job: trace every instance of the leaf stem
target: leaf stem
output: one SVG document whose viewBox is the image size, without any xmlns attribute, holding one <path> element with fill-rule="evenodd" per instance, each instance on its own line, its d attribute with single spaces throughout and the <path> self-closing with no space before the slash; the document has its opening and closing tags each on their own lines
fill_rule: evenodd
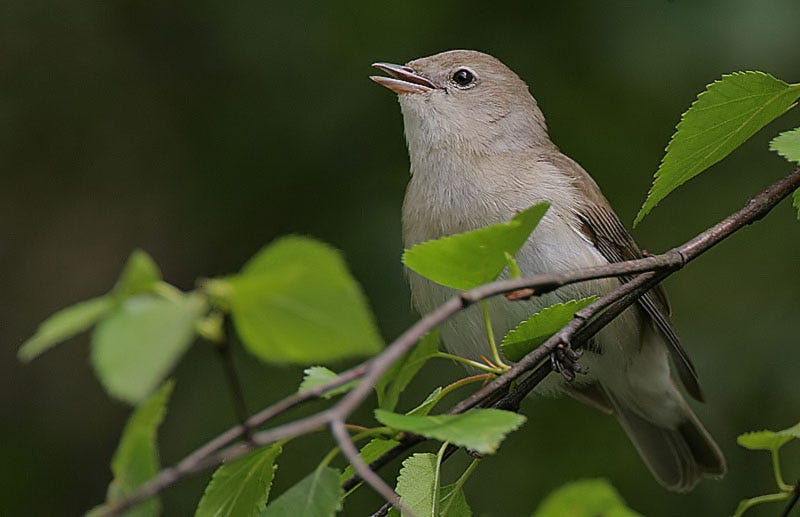
<svg viewBox="0 0 800 517">
<path fill-rule="evenodd" d="M 508 370 L 510 367 L 506 365 L 500 356 L 493 330 L 488 308 L 488 304 L 486 300 L 482 300 L 481 303 L 483 313 L 483 317 L 489 343 L 494 364 L 498 366 L 504 370 Z"/>
<path fill-rule="evenodd" d="M 516 279 L 522 277 L 522 273 L 517 261 L 513 255 L 505 251 L 505 256 L 509 270 L 509 279 Z"/>
<path fill-rule="evenodd" d="M 790 497 L 789 493 L 782 492 L 780 493 L 768 494 L 754 497 L 749 499 L 742 500 L 736 510 L 734 517 L 739 517 L 746 511 L 753 506 L 765 503 L 782 501 Z"/>
<path fill-rule="evenodd" d="M 455 355 L 443 352 L 437 352 L 431 356 L 433 357 L 453 360 L 472 367 L 494 374 L 501 374 L 504 370 L 501 368 L 492 367 L 486 364 Z"/>
<path fill-rule="evenodd" d="M 478 464 L 481 460 L 479 458 L 475 458 L 470 464 L 464 472 L 455 483 L 455 487 L 457 490 L 462 488 L 465 483 Z"/>
<path fill-rule="evenodd" d="M 439 514 L 438 508 L 439 504 L 440 489 L 441 467 L 445 452 L 449 446 L 449 442 L 444 442 L 440 448 L 437 454 L 436 468 L 434 474 L 433 486 L 434 490 L 433 495 L 433 499 L 431 509 L 431 517 L 437 517 Z"/>
<path fill-rule="evenodd" d="M 480 374 L 460 379 L 444 387 L 441 392 L 437 398 L 437 402 L 441 398 L 450 392 L 462 386 L 475 382 L 491 379 L 494 376 L 486 372 L 486 374 Z"/>
<path fill-rule="evenodd" d="M 320 462 L 318 468 L 328 466 L 331 461 L 340 453 L 340 446 L 334 446 L 323 458 Z"/>
<path fill-rule="evenodd" d="M 771 450 L 771 455 L 774 478 L 779 489 L 783 492 L 791 492 L 794 488 L 793 486 L 786 484 L 783 478 L 781 470 L 779 452 L 779 448 L 774 446 Z"/>
<path fill-rule="evenodd" d="M 370 428 L 360 428 L 364 430 L 352 436 L 351 441 L 356 442 L 377 435 L 391 434 L 394 431 L 390 428 L 385 426 Z M 335 446 L 328 452 L 320 463 L 320 466 L 327 466 L 341 451 L 339 446 Z M 344 424 L 350 430 L 354 430 L 352 424 Z"/>
<path fill-rule="evenodd" d="M 426 403 L 431 404 L 431 409 L 435 407 L 448 393 L 460 387 L 479 381 L 487 381 L 495 377 L 495 373 L 484 373 L 460 379 L 442 388 L 436 397 L 432 400 Z M 409 414 L 413 413 L 426 402 L 425 401 L 416 408 L 409 413 Z"/>
</svg>

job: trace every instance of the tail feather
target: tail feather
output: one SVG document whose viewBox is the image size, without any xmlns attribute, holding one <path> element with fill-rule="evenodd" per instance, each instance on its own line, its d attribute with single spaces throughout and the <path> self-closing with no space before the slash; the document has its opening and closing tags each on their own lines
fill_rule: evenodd
<svg viewBox="0 0 800 517">
<path fill-rule="evenodd" d="M 617 399 L 607 391 L 606 396 L 613 405 L 615 415 L 645 462 L 659 483 L 668 489 L 679 492 L 686 492 L 693 489 L 704 477 L 720 477 L 726 472 L 726 463 L 721 450 L 688 406 L 684 405 L 683 418 L 676 427 L 667 427 L 650 421 Z"/>
</svg>

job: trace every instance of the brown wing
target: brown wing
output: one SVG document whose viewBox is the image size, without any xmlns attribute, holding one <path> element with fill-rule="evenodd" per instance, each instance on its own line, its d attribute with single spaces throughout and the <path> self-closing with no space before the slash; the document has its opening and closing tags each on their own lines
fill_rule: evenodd
<svg viewBox="0 0 800 517">
<path fill-rule="evenodd" d="M 579 165 L 567 157 L 560 154 L 553 156 L 553 164 L 573 177 L 575 186 L 583 193 L 586 201 L 575 211 L 581 226 L 577 229 L 591 242 L 609 262 L 618 262 L 642 258 L 642 253 L 638 246 L 618 218 L 594 181 Z M 697 400 L 702 401 L 703 397 L 695 368 L 679 340 L 669 321 L 670 308 L 666 294 L 662 286 L 658 285 L 640 298 L 638 303 L 653 321 L 656 327 L 670 345 L 669 349 L 678 374 L 688 393 Z M 624 282 L 630 278 L 621 278 Z"/>
</svg>

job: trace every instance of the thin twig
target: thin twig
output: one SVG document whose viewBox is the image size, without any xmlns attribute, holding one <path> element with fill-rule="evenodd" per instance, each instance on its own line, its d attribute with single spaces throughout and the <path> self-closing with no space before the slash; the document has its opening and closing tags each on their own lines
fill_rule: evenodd
<svg viewBox="0 0 800 517">
<path fill-rule="evenodd" d="M 161 492 L 186 477 L 222 463 L 222 455 L 214 453 L 244 436 L 242 426 L 236 426 L 219 435 L 191 453 L 174 466 L 163 469 L 153 478 L 138 488 L 136 492 L 126 499 L 109 505 L 105 510 L 107 515 L 118 515 L 131 506 Z M 323 393 L 352 381 L 363 375 L 369 365 L 367 361 L 342 373 L 327 383 L 301 393 L 296 393 L 258 412 L 246 421 L 250 428 L 255 428 L 288 411 L 309 401 L 319 399 Z"/>
<path fill-rule="evenodd" d="M 231 346 L 228 339 L 223 339 L 223 341 L 216 344 L 217 350 L 230 387 L 237 419 L 241 427 L 242 434 L 247 441 L 252 441 L 252 428 L 247 424 L 248 416 L 248 411 L 244 396 L 244 391 L 236 368 Z"/>
<path fill-rule="evenodd" d="M 749 201 L 745 207 L 681 246 L 660 255 L 562 273 L 538 275 L 528 278 L 496 281 L 455 296 L 418 321 L 403 333 L 380 354 L 348 372 L 347 381 L 340 378 L 309 392 L 315 395 L 294 395 L 265 410 L 267 417 L 260 413 L 257 425 L 350 380 L 361 377 L 361 382 L 332 407 L 314 415 L 252 435 L 255 445 L 265 445 L 276 440 L 304 435 L 326 425 L 333 427 L 334 421 L 344 422 L 369 394 L 384 373 L 426 334 L 457 312 L 480 300 L 520 289 L 531 289 L 537 296 L 566 285 L 596 279 L 612 277 L 630 277 L 639 273 L 659 272 L 656 283 L 745 226 L 759 220 L 779 202 L 800 186 L 800 169 L 797 169 Z M 244 443 L 222 450 L 218 449 L 243 435 L 239 427 L 223 434 L 185 459 L 175 467 L 165 469 L 127 498 L 110 506 L 109 514 L 115 515 L 171 485 L 188 475 L 239 457 L 253 450 L 253 444 Z M 499 393 L 505 392 L 511 382 L 532 369 L 554 350 L 553 341 L 549 341 L 532 351 L 505 373 L 454 407 L 451 412 L 464 411 Z M 630 303 L 653 286 L 649 285 L 636 288 L 637 296 L 630 292 Z M 622 308 L 617 294 L 610 302 Z"/>
<path fill-rule="evenodd" d="M 402 511 L 400 504 L 400 498 L 390 486 L 373 470 L 360 458 L 359 452 L 353 444 L 349 434 L 346 430 L 344 422 L 339 419 L 333 419 L 330 423 L 331 431 L 342 453 L 348 460 L 362 479 L 384 498 L 391 505 Z M 408 513 L 406 508 L 404 514 Z"/>
</svg>

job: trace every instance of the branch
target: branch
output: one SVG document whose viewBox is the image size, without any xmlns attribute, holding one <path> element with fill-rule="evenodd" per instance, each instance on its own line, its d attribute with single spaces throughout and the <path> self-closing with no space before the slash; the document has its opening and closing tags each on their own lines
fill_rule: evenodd
<svg viewBox="0 0 800 517">
<path fill-rule="evenodd" d="M 193 453 L 174 467 L 165 469 L 128 497 L 107 507 L 107 514 L 116 515 L 193 473 L 214 467 L 248 453 L 254 448 L 282 439 L 300 436 L 326 426 L 335 431 L 369 395 L 383 374 L 424 336 L 458 311 L 487 298 L 522 289 L 531 289 L 536 296 L 569 284 L 608 277 L 629 277 L 644 273 L 587 307 L 561 331 L 513 365 L 509 370 L 453 407 L 448 413 L 459 413 L 474 407 L 499 394 L 504 394 L 513 381 L 534 368 L 561 343 L 578 335 L 584 341 L 603 327 L 593 323 L 603 318 L 603 326 L 643 294 L 672 273 L 743 227 L 761 219 L 779 202 L 800 186 L 800 169 L 796 169 L 752 199 L 740 210 L 686 243 L 661 255 L 561 273 L 536 275 L 528 278 L 496 281 L 458 294 L 412 325 L 381 353 L 324 385 L 303 394 L 292 395 L 247 420 L 247 426 L 259 426 L 294 407 L 317 398 L 328 390 L 360 377 L 361 382 L 328 410 L 252 435 L 252 441 L 221 449 L 243 435 L 243 426 L 230 429 Z M 539 375 L 543 378 L 548 373 L 549 363 L 544 364 Z M 526 389 L 536 387 L 531 383 L 523 383 Z M 370 467 L 375 468 L 380 466 L 376 460 Z M 388 499 L 395 504 L 396 495 Z M 606 312 L 615 313 L 604 318 Z"/>
<path fill-rule="evenodd" d="M 400 498 L 391 487 L 387 485 L 383 479 L 362 460 L 348 433 L 342 420 L 338 419 L 334 419 L 330 424 L 332 433 L 342 452 L 350 462 L 360 477 L 364 480 L 391 505 L 400 508 Z"/>
</svg>

